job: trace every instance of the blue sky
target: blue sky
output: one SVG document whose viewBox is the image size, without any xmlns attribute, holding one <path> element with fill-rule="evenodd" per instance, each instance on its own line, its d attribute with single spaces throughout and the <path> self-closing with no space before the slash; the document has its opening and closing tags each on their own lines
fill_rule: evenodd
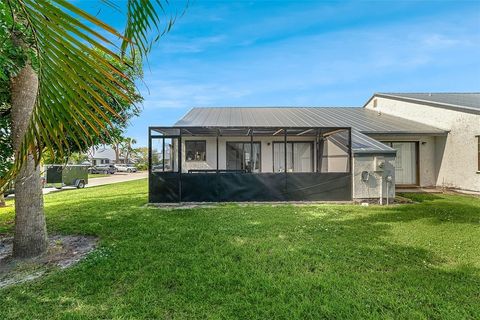
<svg viewBox="0 0 480 320">
<path fill-rule="evenodd" d="M 177 21 L 172 31 L 154 47 L 145 70 L 144 83 L 139 85 L 145 99 L 141 116 L 131 121 L 127 135 L 136 138 L 140 145 L 145 145 L 148 125 L 170 125 L 195 106 L 361 106 L 375 92 L 395 92 L 480 91 L 480 1 L 232 1 L 195 1 L 191 2 L 184 16 Z M 116 24 L 118 19 L 115 15 L 106 15 L 107 23 Z M 183 1 L 172 1 L 180 8 Z M 93 1 L 79 1 L 83 4 Z"/>
</svg>

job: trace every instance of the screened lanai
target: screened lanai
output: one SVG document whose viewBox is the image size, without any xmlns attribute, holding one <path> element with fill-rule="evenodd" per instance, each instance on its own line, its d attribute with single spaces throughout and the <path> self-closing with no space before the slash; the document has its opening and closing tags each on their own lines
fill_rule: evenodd
<svg viewBox="0 0 480 320">
<path fill-rule="evenodd" d="M 297 201 L 352 200 L 352 172 L 351 129 L 347 127 L 289 127 L 177 127 L 149 127 L 149 201 L 155 203 L 172 202 L 267 201 Z"/>
</svg>

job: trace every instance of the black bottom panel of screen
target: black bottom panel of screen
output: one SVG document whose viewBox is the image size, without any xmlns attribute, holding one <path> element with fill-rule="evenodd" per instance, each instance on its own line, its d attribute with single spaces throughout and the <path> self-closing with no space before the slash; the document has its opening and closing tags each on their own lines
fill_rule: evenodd
<svg viewBox="0 0 480 320">
<path fill-rule="evenodd" d="M 149 181 L 149 202 L 154 203 L 185 202 L 235 202 L 258 201 L 347 201 L 352 200 L 352 186 L 351 175 L 347 173 L 291 173 L 285 174 L 263 173 L 254 174 L 246 173 L 196 173 L 188 174 L 168 173 L 151 173 Z"/>
</svg>

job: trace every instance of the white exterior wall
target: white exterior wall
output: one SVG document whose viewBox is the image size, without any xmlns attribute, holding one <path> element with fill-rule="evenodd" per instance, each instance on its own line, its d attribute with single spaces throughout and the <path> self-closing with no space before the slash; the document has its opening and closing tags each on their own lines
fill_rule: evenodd
<svg viewBox="0 0 480 320">
<path fill-rule="evenodd" d="M 422 187 L 428 187 L 435 186 L 437 178 L 436 163 L 436 142 L 437 137 L 427 136 L 417 136 L 411 135 L 407 136 L 389 135 L 368 135 L 371 137 L 379 141 L 389 141 L 396 142 L 394 141 L 411 142 L 419 142 L 419 170 L 420 174 L 419 179 L 419 185 Z"/>
<path fill-rule="evenodd" d="M 476 135 L 480 135 L 480 115 L 452 110 L 443 108 L 379 97 L 375 97 L 366 106 L 367 109 L 378 111 L 382 113 L 400 117 L 419 122 L 439 128 L 450 131 L 447 137 L 434 137 L 434 150 L 435 158 L 433 162 L 436 174 L 434 179 L 436 186 L 442 186 L 476 191 L 480 191 L 480 174 L 477 170 L 478 160 L 477 140 Z M 426 173 L 421 169 L 420 176 Z M 375 99 L 377 107 L 374 109 Z M 429 166 L 423 166 L 424 170 Z M 430 177 L 425 179 L 433 179 Z"/>
<path fill-rule="evenodd" d="M 327 163 L 328 172 L 344 172 L 348 170 L 348 160 L 349 154 L 343 150 L 337 145 L 333 142 L 326 139 L 324 148 L 326 148 L 328 156 Z M 322 163 L 323 164 L 325 160 L 323 160 Z"/>
<path fill-rule="evenodd" d="M 383 197 L 387 198 L 387 190 L 385 177 L 391 175 L 393 180 L 389 187 L 389 197 L 393 198 L 395 193 L 394 184 L 394 167 L 395 155 L 380 156 L 386 160 L 386 167 L 384 173 L 376 173 L 374 166 L 374 155 L 356 155 L 353 160 L 353 199 L 362 199 L 379 198 L 383 190 Z M 183 150 L 182 151 L 183 156 L 182 171 L 187 173 L 189 169 L 216 169 L 216 137 L 187 137 L 183 136 L 182 142 L 193 140 L 206 140 L 206 161 L 185 161 L 185 143 L 182 143 Z M 254 142 L 261 141 L 261 172 L 273 172 L 273 141 L 283 142 L 283 134 L 275 137 L 254 137 Z M 226 142 L 250 141 L 250 137 L 219 137 L 219 169 L 226 169 Z M 328 165 L 329 170 L 338 171 L 345 171 L 346 163 L 343 158 L 336 159 L 331 158 Z M 331 143 L 327 143 L 331 155 L 338 155 L 343 156 L 345 153 Z M 304 137 L 288 137 L 288 141 L 309 141 L 314 142 L 316 138 L 303 136 Z M 361 176 L 362 171 L 367 171 L 370 173 L 368 182 L 363 182 Z M 317 159 L 314 155 L 314 163 Z M 315 146 L 314 148 L 315 155 L 316 153 Z"/>
<path fill-rule="evenodd" d="M 182 172 L 187 172 L 191 169 L 216 169 L 216 137 L 188 137 L 184 136 L 182 139 L 182 162 Z M 261 142 L 261 172 L 273 172 L 273 141 L 283 142 L 284 138 L 281 133 L 277 136 L 262 137 L 260 136 L 254 137 L 254 142 Z M 185 145 L 184 141 L 190 141 L 193 140 L 206 140 L 206 161 L 185 161 Z M 220 136 L 218 149 L 219 151 L 219 170 L 226 170 L 226 142 L 250 142 L 250 137 L 233 136 L 225 137 Z M 309 136 L 301 136 L 299 137 L 288 137 L 288 141 L 297 141 L 314 142 L 316 138 Z M 313 154 L 316 155 L 315 143 L 314 145 Z M 316 158 L 314 155 L 314 168 L 316 165 Z"/>
<path fill-rule="evenodd" d="M 182 172 L 187 172 L 191 169 L 204 170 L 216 170 L 216 137 L 182 137 Z M 193 141 L 198 140 L 206 141 L 206 161 L 186 161 L 185 158 L 186 154 L 185 145 L 185 141 Z"/>
<path fill-rule="evenodd" d="M 392 199 L 395 195 L 395 155 L 355 154 L 353 161 L 353 199 L 365 199 L 380 198 L 381 193 L 383 198 L 387 198 L 387 196 Z M 385 167 L 383 172 L 376 171 L 375 164 L 375 156 L 385 160 Z M 369 174 L 366 182 L 362 180 L 362 172 L 366 170 Z M 387 183 L 386 176 L 392 176 L 392 183 Z"/>
</svg>

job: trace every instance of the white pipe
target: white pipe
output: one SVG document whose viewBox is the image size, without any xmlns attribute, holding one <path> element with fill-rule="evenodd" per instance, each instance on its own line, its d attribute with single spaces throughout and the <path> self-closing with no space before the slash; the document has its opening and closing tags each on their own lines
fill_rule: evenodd
<svg viewBox="0 0 480 320">
<path fill-rule="evenodd" d="M 386 204 L 388 207 L 389 203 L 389 183 L 390 183 L 387 178 L 386 185 L 386 193 L 387 191 L 386 198 Z"/>
<path fill-rule="evenodd" d="M 383 174 L 381 173 L 379 173 L 380 177 L 380 201 L 379 199 L 380 205 L 383 205 Z"/>
</svg>

